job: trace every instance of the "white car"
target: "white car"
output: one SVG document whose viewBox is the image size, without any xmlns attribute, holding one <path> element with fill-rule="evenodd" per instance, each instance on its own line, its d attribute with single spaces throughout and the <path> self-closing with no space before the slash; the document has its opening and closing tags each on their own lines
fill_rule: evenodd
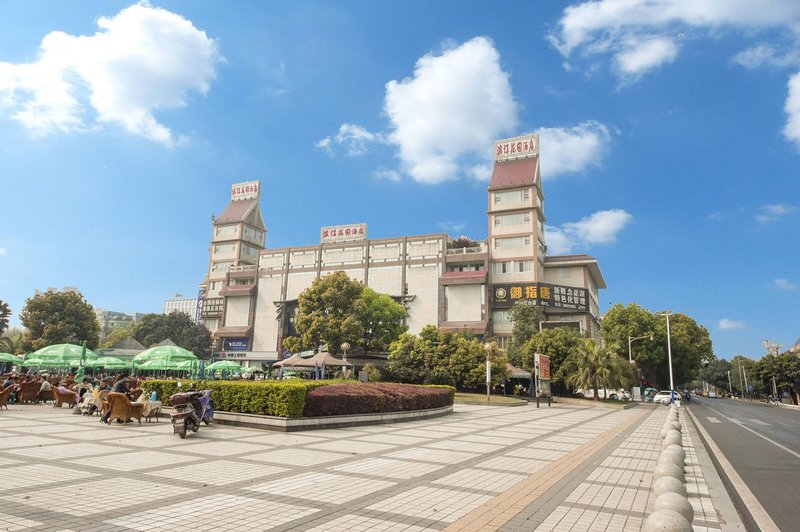
<svg viewBox="0 0 800 532">
<path fill-rule="evenodd" d="M 665 404 L 669 404 L 674 392 L 667 390 L 660 391 L 654 396 L 653 401 L 655 403 Z"/>
<path fill-rule="evenodd" d="M 709 392 L 708 393 L 708 397 L 711 398 L 717 398 L 717 396 L 716 392 L 711 391 Z"/>
</svg>

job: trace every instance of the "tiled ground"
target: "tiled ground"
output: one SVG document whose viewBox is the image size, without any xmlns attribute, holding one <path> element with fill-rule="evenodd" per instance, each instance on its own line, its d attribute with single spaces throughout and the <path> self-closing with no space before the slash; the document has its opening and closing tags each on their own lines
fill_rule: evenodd
<svg viewBox="0 0 800 532">
<path fill-rule="evenodd" d="M 104 426 L 94 418 L 71 415 L 69 410 L 40 405 L 13 405 L 0 412 L 0 460 L 4 480 L 0 482 L 0 530 L 28 531 L 51 530 L 317 530 L 351 530 L 406 531 L 441 530 L 600 435 L 631 418 L 631 411 L 561 406 L 537 409 L 533 406 L 508 408 L 456 405 L 452 416 L 395 424 L 286 434 L 217 425 L 205 427 L 181 442 L 167 422 Z M 655 441 L 667 409 L 663 409 L 648 416 L 640 426 L 549 513 L 539 529 L 610 530 L 637 529 L 648 507 L 649 480 L 660 445 Z M 689 489 L 704 530 L 715 526 L 701 511 L 714 514 L 698 469 L 690 475 Z M 687 451 L 690 469 L 697 456 Z"/>
</svg>

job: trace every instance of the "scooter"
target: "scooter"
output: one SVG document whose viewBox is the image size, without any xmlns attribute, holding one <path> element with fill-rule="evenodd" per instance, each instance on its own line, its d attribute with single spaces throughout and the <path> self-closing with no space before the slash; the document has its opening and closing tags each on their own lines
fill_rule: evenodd
<svg viewBox="0 0 800 532">
<path fill-rule="evenodd" d="M 178 434 L 181 439 L 185 439 L 188 431 L 197 432 L 199 428 L 201 421 L 207 425 L 209 425 L 213 419 L 214 412 L 213 401 L 211 397 L 211 390 L 204 390 L 202 391 L 193 391 L 174 394 L 170 397 L 170 402 L 173 406 L 171 414 L 171 418 L 174 434 Z"/>
</svg>

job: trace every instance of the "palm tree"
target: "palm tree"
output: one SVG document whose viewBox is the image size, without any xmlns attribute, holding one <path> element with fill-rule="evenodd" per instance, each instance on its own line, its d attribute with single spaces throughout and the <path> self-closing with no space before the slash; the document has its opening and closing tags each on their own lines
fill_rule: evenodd
<svg viewBox="0 0 800 532">
<path fill-rule="evenodd" d="M 8 304 L 1 300 L 0 301 L 0 335 L 1 337 L 8 328 L 9 324 L 9 318 L 11 314 L 11 310 Z"/>
<path fill-rule="evenodd" d="M 632 366 L 610 348 L 598 346 L 594 340 L 586 338 L 582 340 L 578 347 L 570 356 L 567 364 L 569 371 L 565 378 L 567 383 L 578 389 L 592 389 L 594 393 L 594 399 L 599 400 L 599 390 L 602 386 L 605 395 L 607 388 L 615 388 L 628 387 L 632 382 L 634 377 Z"/>
</svg>

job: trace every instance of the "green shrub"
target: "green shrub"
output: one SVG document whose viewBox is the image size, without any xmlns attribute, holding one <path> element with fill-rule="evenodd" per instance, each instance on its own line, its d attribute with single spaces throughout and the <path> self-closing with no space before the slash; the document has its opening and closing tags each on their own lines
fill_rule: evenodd
<svg viewBox="0 0 800 532">
<path fill-rule="evenodd" d="M 435 386 L 425 386 L 391 383 L 347 383 L 328 386 L 312 390 L 307 394 L 304 416 L 309 417 L 409 411 L 436 408 L 452 405 L 455 391 L 453 387 Z"/>
</svg>

